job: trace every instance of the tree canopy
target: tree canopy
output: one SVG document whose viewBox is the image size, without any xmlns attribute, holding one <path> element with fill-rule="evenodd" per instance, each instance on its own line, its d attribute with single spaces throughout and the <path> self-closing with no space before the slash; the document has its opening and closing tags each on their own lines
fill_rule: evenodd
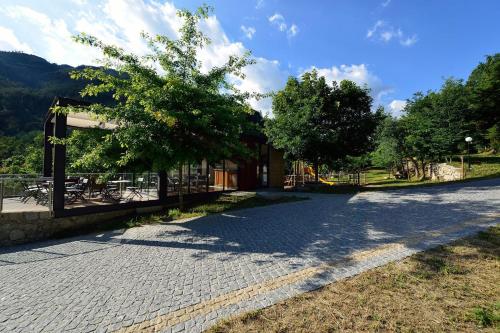
<svg viewBox="0 0 500 333">
<path fill-rule="evenodd" d="M 94 141 L 95 147 L 80 159 L 80 165 L 91 164 L 94 159 L 105 159 L 109 146 L 118 146 L 122 150 L 115 163 L 118 167 L 140 163 L 151 169 L 166 170 L 183 163 L 195 162 L 207 157 L 214 161 L 236 154 L 245 154 L 245 148 L 239 139 L 246 123 L 247 115 L 251 111 L 246 101 L 249 95 L 239 92 L 229 81 L 229 75 L 243 77 L 242 69 L 253 62 L 246 53 L 243 57 L 233 56 L 222 66 L 216 67 L 205 73 L 201 71 L 201 64 L 197 56 L 198 51 L 211 42 L 198 28 L 199 21 L 207 18 L 211 8 L 204 6 L 193 12 L 182 10 L 177 13 L 183 20 L 179 38 L 174 40 L 162 35 L 150 36 L 145 33 L 141 34 L 149 47 L 150 53 L 142 56 L 127 52 L 115 46 L 106 44 L 95 37 L 84 34 L 74 36 L 77 42 L 96 48 L 103 53 L 102 68 L 86 68 L 72 73 L 72 78 L 92 81 L 81 92 L 82 97 L 94 96 L 111 93 L 115 101 L 112 106 L 93 103 L 87 110 L 103 121 L 115 121 L 119 126 L 114 130 L 103 133 L 103 139 Z M 71 112 L 73 107 L 56 108 L 54 112 Z"/>
<path fill-rule="evenodd" d="M 486 61 L 479 64 L 471 73 L 467 81 L 468 97 L 472 113 L 472 121 L 474 121 L 477 133 L 483 134 L 476 139 L 479 139 L 491 128 L 500 124 L 500 52 L 486 57 Z"/>
<path fill-rule="evenodd" d="M 354 82 L 345 80 L 338 84 L 334 82 L 330 87 L 323 78 L 315 71 L 304 73 L 300 80 L 290 76 L 284 89 L 276 93 L 273 99 L 273 117 L 266 122 L 266 133 L 274 146 L 285 151 L 285 156 L 291 159 L 300 159 L 305 160 L 316 165 L 323 164 L 331 165 L 349 155 L 356 156 L 363 154 L 371 148 L 372 136 L 377 124 L 378 118 L 377 114 L 371 111 L 372 101 L 368 89 L 357 86 Z"/>
</svg>

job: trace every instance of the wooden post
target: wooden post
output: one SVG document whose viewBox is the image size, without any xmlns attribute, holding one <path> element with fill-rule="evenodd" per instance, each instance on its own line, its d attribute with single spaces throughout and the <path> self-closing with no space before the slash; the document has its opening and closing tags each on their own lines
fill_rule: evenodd
<svg viewBox="0 0 500 333">
<path fill-rule="evenodd" d="M 167 203 L 166 202 L 167 197 L 168 179 L 166 171 L 159 171 L 158 174 L 158 195 L 159 201 L 163 204 Z"/>
<path fill-rule="evenodd" d="M 43 171 L 43 177 L 51 177 L 53 168 L 53 145 L 50 143 L 49 138 L 54 135 L 54 125 L 51 120 L 47 120 L 44 126 L 44 148 Z"/>
<path fill-rule="evenodd" d="M 300 167 L 302 178 L 302 186 L 305 186 L 305 177 L 304 162 L 302 161 L 300 161 Z"/>
<path fill-rule="evenodd" d="M 191 179 L 191 165 L 189 162 L 188 167 L 187 183 L 188 189 L 188 194 L 191 193 L 191 181 L 190 183 Z"/>
<path fill-rule="evenodd" d="M 64 209 L 65 180 L 66 144 L 54 144 L 54 154 L 53 177 L 54 186 L 53 193 L 53 209 L 56 214 Z M 55 127 L 54 136 L 58 139 L 64 139 L 66 136 L 67 123 L 67 119 L 66 115 L 62 114 L 57 114 L 55 117 Z"/>
<path fill-rule="evenodd" d="M 465 179 L 466 177 L 465 170 L 464 157 L 462 154 L 460 157 L 461 161 L 462 171 L 462 179 Z"/>
<path fill-rule="evenodd" d="M 183 165 L 184 164 L 180 163 L 179 168 L 179 187 L 178 191 L 179 199 L 179 208 L 182 212 L 184 208 L 183 201 Z"/>
<path fill-rule="evenodd" d="M 319 182 L 319 162 L 316 160 L 313 166 L 314 166 L 315 178 L 315 183 L 318 184 Z"/>
<path fill-rule="evenodd" d="M 207 158 L 206 161 L 206 192 L 209 192 L 209 163 Z"/>
<path fill-rule="evenodd" d="M 3 179 L 0 179 L 0 213 L 2 212 L 3 206 L 3 201 L 4 187 L 4 183 Z"/>
<path fill-rule="evenodd" d="M 221 186 L 223 186 L 222 190 L 225 191 L 226 175 L 226 169 L 225 160 L 223 160 L 222 167 L 223 165 L 222 181 L 223 185 Z"/>
</svg>

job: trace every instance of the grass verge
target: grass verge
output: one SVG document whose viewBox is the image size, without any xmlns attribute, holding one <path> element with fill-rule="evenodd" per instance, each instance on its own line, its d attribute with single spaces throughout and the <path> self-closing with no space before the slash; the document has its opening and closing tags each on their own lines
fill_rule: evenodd
<svg viewBox="0 0 500 333">
<path fill-rule="evenodd" d="M 264 309 L 251 312 L 220 323 L 208 330 L 212 333 L 237 332 L 356 332 L 364 331 L 375 332 L 498 332 L 500 328 L 500 227 L 497 226 L 475 236 L 460 240 L 447 246 L 443 246 L 417 254 L 400 262 L 393 263 L 332 284 L 313 292 L 306 293 Z"/>
<path fill-rule="evenodd" d="M 334 194 L 350 194 L 365 191 L 391 190 L 412 187 L 424 187 L 437 186 L 455 183 L 464 183 L 483 179 L 500 178 L 500 156 L 488 154 L 477 154 L 471 156 L 471 170 L 465 179 L 461 180 L 440 182 L 431 180 L 403 179 L 396 179 L 388 174 L 387 170 L 374 168 L 370 169 L 366 171 L 366 185 L 362 186 L 352 185 L 345 185 L 341 184 L 332 186 L 323 185 L 309 188 L 307 192 L 325 193 Z M 455 161 L 450 164 L 457 167 L 461 166 L 460 162 Z"/>
<path fill-rule="evenodd" d="M 471 171 L 466 171 L 466 179 L 452 182 L 459 182 L 474 180 L 493 178 L 500 177 L 500 155 L 482 154 L 476 154 L 471 156 Z M 418 181 L 420 180 L 395 179 L 393 176 L 389 177 L 387 170 L 377 169 L 371 169 L 366 172 L 366 179 L 367 185 L 378 189 L 385 188 L 394 188 L 414 186 L 427 186 L 431 185 L 451 183 L 451 182 L 439 182 L 428 180 Z M 461 162 L 455 161 L 450 164 L 456 167 L 461 167 Z M 465 159 L 465 166 L 467 169 L 467 159 Z"/>
</svg>

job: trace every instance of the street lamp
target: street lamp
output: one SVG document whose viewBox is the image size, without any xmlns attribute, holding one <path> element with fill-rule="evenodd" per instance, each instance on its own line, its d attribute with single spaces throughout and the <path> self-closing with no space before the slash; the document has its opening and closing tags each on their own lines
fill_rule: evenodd
<svg viewBox="0 0 500 333">
<path fill-rule="evenodd" d="M 467 143 L 467 147 L 468 147 L 467 151 L 468 157 L 468 168 L 469 172 L 471 170 L 470 155 L 470 143 L 472 142 L 472 138 L 470 137 L 466 137 L 465 140 Z"/>
</svg>

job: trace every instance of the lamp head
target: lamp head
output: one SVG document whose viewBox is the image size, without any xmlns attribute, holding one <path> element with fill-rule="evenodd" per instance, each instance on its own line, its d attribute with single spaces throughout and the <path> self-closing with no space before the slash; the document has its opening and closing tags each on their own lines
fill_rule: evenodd
<svg viewBox="0 0 500 333">
<path fill-rule="evenodd" d="M 469 143 L 472 142 L 472 138 L 471 137 L 467 137 L 466 136 L 465 141 Z"/>
</svg>

